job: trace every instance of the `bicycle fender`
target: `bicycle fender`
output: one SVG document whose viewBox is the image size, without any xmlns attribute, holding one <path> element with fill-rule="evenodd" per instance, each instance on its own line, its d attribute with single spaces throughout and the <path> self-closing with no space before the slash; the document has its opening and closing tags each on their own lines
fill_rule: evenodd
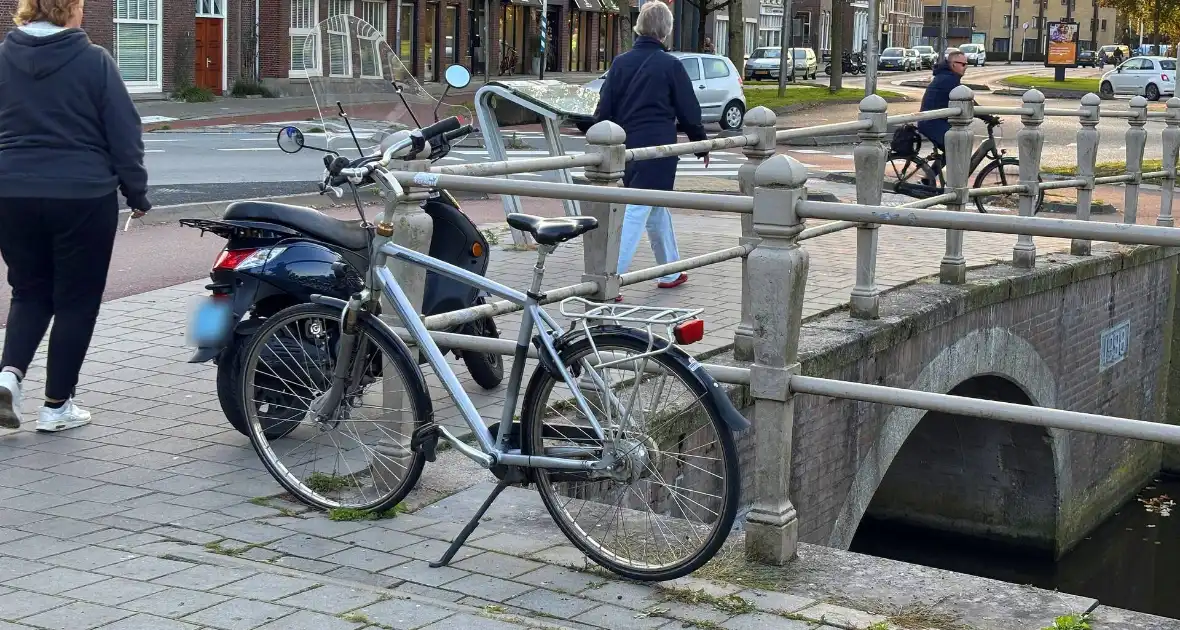
<svg viewBox="0 0 1180 630">
<path fill-rule="evenodd" d="M 724 387 L 712 377 L 696 359 L 677 346 L 667 350 L 665 354 L 682 364 L 697 378 L 704 392 L 703 400 L 723 421 L 731 431 L 740 432 L 747 430 L 752 424 L 734 405 Z M 648 339 L 646 332 L 632 328 L 614 325 L 600 325 L 590 329 L 591 334 L 598 332 L 628 336 L 645 343 Z M 586 336 L 586 332 L 580 328 L 575 328 L 555 340 L 555 348 L 559 354 L 570 344 Z M 662 349 L 668 346 L 668 341 L 657 337 L 652 349 Z"/>
</svg>

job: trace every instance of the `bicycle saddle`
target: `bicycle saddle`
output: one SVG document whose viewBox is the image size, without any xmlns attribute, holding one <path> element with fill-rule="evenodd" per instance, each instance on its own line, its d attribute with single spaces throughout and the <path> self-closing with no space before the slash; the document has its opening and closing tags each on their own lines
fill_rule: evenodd
<svg viewBox="0 0 1180 630">
<path fill-rule="evenodd" d="M 507 216 L 507 223 L 513 228 L 530 233 L 538 244 L 555 245 L 572 239 L 584 233 L 594 229 L 598 226 L 597 218 L 582 216 L 555 218 L 545 218 L 519 213 L 512 213 Z"/>
</svg>

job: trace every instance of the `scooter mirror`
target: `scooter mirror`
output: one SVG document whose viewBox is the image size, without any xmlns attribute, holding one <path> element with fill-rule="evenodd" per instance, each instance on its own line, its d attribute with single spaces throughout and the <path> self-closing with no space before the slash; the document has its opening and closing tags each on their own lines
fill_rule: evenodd
<svg viewBox="0 0 1180 630">
<path fill-rule="evenodd" d="M 278 132 L 277 143 L 280 149 L 285 152 L 291 154 L 296 153 L 303 149 L 305 145 L 304 137 L 302 133 L 298 128 L 292 126 L 288 126 L 283 128 Z"/>
<path fill-rule="evenodd" d="M 445 70 L 444 78 L 447 84 L 454 89 L 462 89 L 469 85 L 471 78 L 470 72 L 464 67 L 460 65 L 452 65 Z"/>
</svg>

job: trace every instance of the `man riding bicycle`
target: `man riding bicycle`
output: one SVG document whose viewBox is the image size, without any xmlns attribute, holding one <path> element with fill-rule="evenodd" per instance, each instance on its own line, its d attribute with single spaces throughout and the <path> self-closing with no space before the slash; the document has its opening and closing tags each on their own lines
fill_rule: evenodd
<svg viewBox="0 0 1180 630">
<path fill-rule="evenodd" d="M 965 53 L 953 48 L 948 50 L 944 59 L 935 65 L 932 78 L 924 94 L 919 111 L 926 111 L 946 108 L 950 107 L 950 96 L 952 91 L 961 85 L 961 80 L 967 69 L 968 63 Z M 941 118 L 917 123 L 917 130 L 934 145 L 940 154 L 945 153 L 945 135 L 950 129 L 949 119 Z M 998 124 L 997 117 L 981 115 L 976 117 L 990 124 Z M 936 164 L 936 170 L 941 170 L 941 164 Z"/>
</svg>

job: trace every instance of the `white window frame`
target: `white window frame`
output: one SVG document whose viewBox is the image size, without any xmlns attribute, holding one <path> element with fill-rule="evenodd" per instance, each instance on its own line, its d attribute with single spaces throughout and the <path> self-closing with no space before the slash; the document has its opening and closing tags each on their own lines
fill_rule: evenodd
<svg viewBox="0 0 1180 630">
<path fill-rule="evenodd" d="M 289 70 L 287 75 L 291 78 L 304 78 L 322 75 L 322 66 L 323 44 L 319 41 L 317 29 L 319 22 L 319 0 L 287 0 L 290 11 L 288 41 L 289 48 L 288 63 Z M 295 37 L 308 38 L 314 38 L 316 50 L 315 54 L 316 66 L 311 69 L 297 69 L 293 67 L 294 56 L 294 41 Z M 312 9 L 311 14 L 310 26 L 294 26 L 296 4 L 310 4 Z"/>
<path fill-rule="evenodd" d="M 375 31 L 371 36 L 359 38 L 369 42 L 365 45 L 372 46 L 376 73 L 372 75 L 365 74 L 363 60 L 361 64 L 360 77 L 368 79 L 383 79 L 383 69 L 384 61 L 380 53 L 380 42 L 385 41 L 388 28 L 388 17 L 389 5 L 388 0 L 359 0 L 359 18 L 374 27 Z M 368 10 L 376 10 L 381 19 L 379 23 L 375 23 L 366 18 L 373 16 L 368 14 Z"/>
<path fill-rule="evenodd" d="M 750 18 L 745 18 L 745 23 L 743 29 L 745 50 L 743 55 L 747 58 L 753 53 L 757 46 L 758 20 Z"/>
<path fill-rule="evenodd" d="M 713 35 L 716 54 L 724 56 L 728 55 L 729 40 L 728 25 L 729 19 L 727 14 L 718 13 L 714 15 L 714 31 Z"/>
<path fill-rule="evenodd" d="M 342 73 L 336 73 L 332 67 L 327 68 L 330 77 L 348 78 L 352 77 L 351 33 L 334 31 L 329 28 L 327 32 L 328 38 L 334 35 L 342 37 L 345 43 L 345 52 L 343 69 Z M 328 0 L 328 19 L 339 15 L 355 15 L 355 6 L 353 0 Z M 331 64 L 331 59 L 329 58 L 329 67 Z M 329 43 L 329 51 L 332 45 Z"/>
<path fill-rule="evenodd" d="M 154 93 L 163 91 L 163 65 L 162 61 L 163 41 L 163 13 L 162 0 L 138 0 L 149 4 L 155 2 L 156 15 L 154 19 L 124 19 L 118 17 L 119 0 L 114 0 L 113 7 L 114 41 L 113 46 L 117 63 L 119 54 L 118 37 L 119 24 L 156 26 L 155 65 L 155 80 L 139 81 L 124 81 L 129 93 Z"/>
</svg>

